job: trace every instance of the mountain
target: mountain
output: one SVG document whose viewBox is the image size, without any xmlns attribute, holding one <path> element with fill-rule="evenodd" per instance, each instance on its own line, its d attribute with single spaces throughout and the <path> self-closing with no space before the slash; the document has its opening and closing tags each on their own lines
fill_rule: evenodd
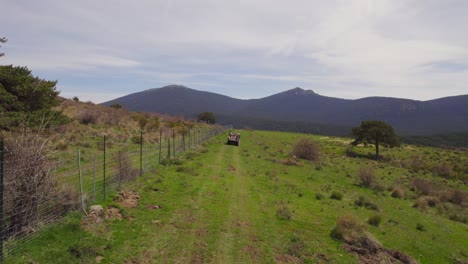
<svg viewBox="0 0 468 264">
<path fill-rule="evenodd" d="M 382 97 L 370 97 L 353 100 L 322 96 L 310 90 L 305 90 L 298 87 L 290 90 L 259 99 L 242 100 L 214 93 L 194 90 L 180 85 L 170 85 L 160 88 L 152 89 L 128 95 L 103 103 L 105 106 L 117 103 L 132 111 L 155 112 L 173 115 L 180 115 L 190 118 L 196 117 L 199 113 L 207 111 L 215 113 L 221 123 L 233 123 L 238 126 L 245 126 L 262 129 L 289 130 L 341 135 L 349 132 L 350 128 L 359 124 L 363 120 L 382 120 L 394 126 L 397 132 L 403 135 L 427 135 L 460 132 L 468 131 L 468 95 L 448 97 L 427 101 Z"/>
</svg>

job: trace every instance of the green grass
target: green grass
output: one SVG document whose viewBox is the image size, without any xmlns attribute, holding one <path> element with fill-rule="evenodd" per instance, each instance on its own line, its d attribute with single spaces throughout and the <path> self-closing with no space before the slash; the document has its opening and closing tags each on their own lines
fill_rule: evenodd
<svg viewBox="0 0 468 264">
<path fill-rule="evenodd" d="M 468 156 L 466 152 L 407 146 L 382 150 L 384 160 L 379 162 L 362 157 L 348 157 L 345 152 L 349 142 L 345 139 L 289 133 L 254 131 L 242 131 L 242 140 L 239 147 L 225 145 L 225 134 L 219 135 L 206 144 L 207 151 L 192 151 L 176 165 L 160 166 L 154 171 L 145 175 L 127 187 L 140 193 L 139 207 L 124 209 L 125 220 L 107 220 L 85 232 L 78 217 L 73 217 L 65 223 L 50 228 L 31 240 L 22 250 L 14 252 L 6 257 L 6 263 L 28 263 L 32 260 L 38 263 L 93 263 L 98 255 L 103 257 L 102 263 L 269 263 L 298 260 L 307 263 L 317 263 L 326 256 L 330 263 L 358 263 L 358 259 L 342 248 L 342 242 L 333 239 L 330 234 L 339 216 L 352 215 L 364 224 L 377 214 L 380 218 L 379 226 L 367 225 L 367 230 L 387 248 L 400 250 L 423 263 L 450 263 L 452 258 L 467 259 L 466 238 L 468 234 L 468 225 L 453 221 L 433 209 L 424 212 L 412 206 L 417 195 L 409 189 L 414 177 L 430 179 L 444 187 L 468 190 L 458 178 L 450 179 L 442 178 L 425 169 L 415 171 L 407 166 L 404 161 L 420 155 L 426 164 L 433 165 L 439 162 L 468 164 Z M 321 162 L 300 161 L 298 165 L 285 165 L 294 143 L 305 137 L 318 141 L 322 151 Z M 358 186 L 356 176 L 360 167 L 374 167 L 377 182 L 380 188 L 366 188 Z M 397 182 L 406 191 L 405 199 L 392 198 L 390 187 Z M 362 156 L 374 152 L 372 148 L 359 147 L 353 150 Z M 360 196 L 378 209 L 355 205 Z M 340 200 L 329 198 L 333 193 L 343 194 Z M 162 206 L 157 210 L 147 209 L 152 205 Z M 115 204 L 109 197 L 104 205 Z M 417 226 L 424 226 L 424 231 L 419 230 Z"/>
</svg>

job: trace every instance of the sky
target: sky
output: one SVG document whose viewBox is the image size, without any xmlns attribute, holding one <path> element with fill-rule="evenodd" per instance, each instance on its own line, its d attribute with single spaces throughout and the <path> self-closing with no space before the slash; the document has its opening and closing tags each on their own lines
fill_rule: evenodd
<svg viewBox="0 0 468 264">
<path fill-rule="evenodd" d="M 128 94 L 172 84 L 184 85 L 194 89 L 213 92 L 244 99 L 260 98 L 297 87 L 312 90 L 321 95 L 351 99 L 373 96 L 383 96 L 426 100 L 468 93 L 468 0 L 294 0 L 282 1 L 260 0 L 233 0 L 229 1 L 211 0 L 86 0 L 74 1 L 52 0 L 0 0 L 0 37 L 6 37 L 9 41 L 1 45 L 0 51 L 6 54 L 0 58 L 0 65 L 27 66 L 35 76 L 49 80 L 58 80 L 57 88 L 62 96 L 69 98 L 76 96 L 83 101 L 103 102 Z"/>
</svg>

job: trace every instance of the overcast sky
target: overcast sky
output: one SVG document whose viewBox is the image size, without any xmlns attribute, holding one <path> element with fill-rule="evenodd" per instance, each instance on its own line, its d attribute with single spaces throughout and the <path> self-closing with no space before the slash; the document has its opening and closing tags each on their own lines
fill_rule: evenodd
<svg viewBox="0 0 468 264">
<path fill-rule="evenodd" d="M 64 97 L 78 96 L 83 101 L 89 100 L 98 103 L 131 93 L 172 84 L 180 84 L 195 89 L 219 93 L 238 98 L 259 98 L 297 87 L 313 90 L 322 95 L 351 99 L 372 96 L 389 96 L 424 100 L 468 93 L 468 0 L 421 0 L 417 1 L 395 0 L 294 0 L 282 1 L 260 0 L 149 0 L 145 1 L 87 0 L 72 1 L 56 0 L 0 0 L 0 36 L 9 39 L 0 49 L 6 55 L 0 58 L 1 65 L 27 66 L 37 76 L 50 80 L 58 80 L 58 89 Z"/>
</svg>

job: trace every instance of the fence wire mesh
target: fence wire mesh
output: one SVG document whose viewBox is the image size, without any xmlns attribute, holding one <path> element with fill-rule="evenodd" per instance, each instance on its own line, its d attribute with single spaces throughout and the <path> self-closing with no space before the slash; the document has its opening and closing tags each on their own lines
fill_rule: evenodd
<svg viewBox="0 0 468 264">
<path fill-rule="evenodd" d="M 68 216 L 78 213 L 90 205 L 102 202 L 114 192 L 120 190 L 125 184 L 134 180 L 143 173 L 188 150 L 194 148 L 214 136 L 225 131 L 227 127 L 214 126 L 210 127 L 202 127 L 177 133 L 167 129 L 159 131 L 159 138 L 146 139 L 143 133 L 134 135 L 129 141 L 123 141 L 117 137 L 93 137 L 94 144 L 87 142 L 74 143 L 75 147 L 68 147 L 57 150 L 52 150 L 48 139 L 36 134 L 23 134 L 0 140 L 0 214 L 0 262 L 4 255 L 10 254 L 24 247 L 42 231 L 54 224 L 65 221 Z"/>
</svg>

